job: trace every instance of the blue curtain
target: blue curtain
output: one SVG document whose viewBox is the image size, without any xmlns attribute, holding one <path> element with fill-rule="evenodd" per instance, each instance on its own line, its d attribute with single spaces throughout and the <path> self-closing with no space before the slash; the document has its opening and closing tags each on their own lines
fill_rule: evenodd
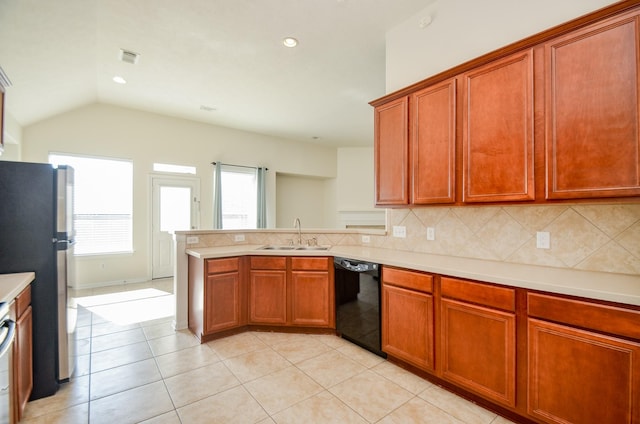
<svg viewBox="0 0 640 424">
<path fill-rule="evenodd" d="M 256 168 L 257 184 L 257 224 L 256 228 L 266 228 L 267 226 L 266 201 L 265 188 L 265 181 L 266 173 L 267 169 L 263 167 Z"/>
<path fill-rule="evenodd" d="M 221 180 L 221 175 L 222 163 L 216 162 L 214 165 L 214 187 L 213 216 L 213 229 L 222 229 L 223 224 L 222 215 L 222 196 L 221 189 L 222 185 Z"/>
</svg>

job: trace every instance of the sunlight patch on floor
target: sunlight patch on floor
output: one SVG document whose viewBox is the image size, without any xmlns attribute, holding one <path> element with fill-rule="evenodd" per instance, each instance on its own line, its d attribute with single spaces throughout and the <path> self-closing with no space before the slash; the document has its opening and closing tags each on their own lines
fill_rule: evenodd
<svg viewBox="0 0 640 424">
<path fill-rule="evenodd" d="M 144 289 L 90 296 L 79 297 L 75 299 L 77 304 L 104 318 L 104 319 L 120 325 L 124 325 L 143 322 L 173 316 L 175 313 L 175 299 L 173 294 L 156 289 L 150 288 Z"/>
</svg>

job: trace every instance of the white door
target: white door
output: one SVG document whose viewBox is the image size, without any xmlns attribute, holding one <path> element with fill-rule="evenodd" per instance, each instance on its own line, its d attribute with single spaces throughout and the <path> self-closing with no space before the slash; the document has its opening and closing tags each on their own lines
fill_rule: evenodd
<svg viewBox="0 0 640 424">
<path fill-rule="evenodd" d="M 172 231 L 198 229 L 199 197 L 199 180 L 195 178 L 180 178 L 152 177 L 152 279 L 165 278 L 173 276 L 175 256 Z"/>
</svg>

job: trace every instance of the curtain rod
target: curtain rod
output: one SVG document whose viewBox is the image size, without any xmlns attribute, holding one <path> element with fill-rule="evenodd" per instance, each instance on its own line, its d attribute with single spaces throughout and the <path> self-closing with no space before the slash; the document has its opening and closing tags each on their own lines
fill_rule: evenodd
<svg viewBox="0 0 640 424">
<path fill-rule="evenodd" d="M 221 165 L 225 165 L 237 167 L 248 168 L 256 169 L 260 167 L 252 166 L 237 165 L 231 164 L 225 164 L 221 162 L 220 163 Z M 211 162 L 212 165 L 217 165 L 217 162 L 213 161 L 215 162 Z M 268 168 L 264 167 L 265 171 L 268 171 Z"/>
</svg>

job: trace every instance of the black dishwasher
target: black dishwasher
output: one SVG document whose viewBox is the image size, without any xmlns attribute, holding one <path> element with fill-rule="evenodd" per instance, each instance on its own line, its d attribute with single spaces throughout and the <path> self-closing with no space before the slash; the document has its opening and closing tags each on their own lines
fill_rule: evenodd
<svg viewBox="0 0 640 424">
<path fill-rule="evenodd" d="M 381 298 L 380 285 L 380 268 L 379 264 L 346 258 L 334 257 L 335 277 L 336 315 L 336 328 L 338 335 L 382 357 L 387 357 L 381 349 L 381 336 L 380 305 Z"/>
</svg>

